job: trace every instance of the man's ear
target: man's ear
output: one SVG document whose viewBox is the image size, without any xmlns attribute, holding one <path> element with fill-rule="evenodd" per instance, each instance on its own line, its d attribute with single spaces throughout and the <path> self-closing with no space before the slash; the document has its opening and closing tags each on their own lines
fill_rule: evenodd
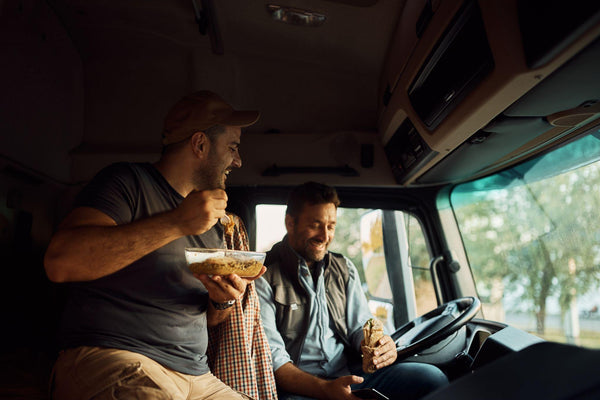
<svg viewBox="0 0 600 400">
<path fill-rule="evenodd" d="M 197 157 L 200 158 L 208 152 L 209 147 L 210 143 L 208 138 L 206 134 L 202 131 L 198 131 L 193 134 L 191 138 L 190 143 L 192 150 Z"/>
<path fill-rule="evenodd" d="M 292 231 L 294 227 L 295 222 L 293 217 L 291 215 L 287 214 L 285 216 L 285 226 L 288 233 Z"/>
</svg>

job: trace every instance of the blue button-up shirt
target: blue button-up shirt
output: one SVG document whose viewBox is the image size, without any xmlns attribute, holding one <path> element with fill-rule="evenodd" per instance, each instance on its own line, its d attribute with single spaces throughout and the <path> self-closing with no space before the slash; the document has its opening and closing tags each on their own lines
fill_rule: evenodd
<svg viewBox="0 0 600 400">
<path fill-rule="evenodd" d="M 302 353 L 297 367 L 316 376 L 327 377 L 339 377 L 350 373 L 347 366 L 347 360 L 344 354 L 344 344 L 335 335 L 331 325 L 326 299 L 326 289 L 324 283 L 323 268 L 318 268 L 319 276 L 315 287 L 313 278 L 305 260 L 296 253 L 298 257 L 298 269 L 299 279 L 309 295 L 310 315 L 308 330 Z M 349 259 L 345 257 L 349 270 L 349 277 L 347 289 L 347 307 L 346 311 L 348 331 L 350 342 L 355 350 L 360 351 L 360 343 L 363 338 L 362 326 L 372 315 L 369 309 L 366 297 L 362 290 L 356 267 Z M 274 371 L 292 360 L 285 348 L 283 338 L 276 328 L 275 313 L 275 303 L 272 289 L 265 279 L 261 278 L 255 281 L 255 285 L 260 301 L 262 322 L 271 348 Z"/>
</svg>

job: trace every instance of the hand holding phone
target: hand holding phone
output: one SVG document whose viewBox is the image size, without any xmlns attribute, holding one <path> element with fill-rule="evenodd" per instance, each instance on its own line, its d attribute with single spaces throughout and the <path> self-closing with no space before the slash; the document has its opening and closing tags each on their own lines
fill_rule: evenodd
<svg viewBox="0 0 600 400">
<path fill-rule="evenodd" d="M 364 389 L 360 389 L 354 390 L 353 389 L 352 394 L 362 399 L 379 400 L 389 400 L 389 398 L 380 392 L 375 389 L 370 388 L 366 388 Z"/>
</svg>

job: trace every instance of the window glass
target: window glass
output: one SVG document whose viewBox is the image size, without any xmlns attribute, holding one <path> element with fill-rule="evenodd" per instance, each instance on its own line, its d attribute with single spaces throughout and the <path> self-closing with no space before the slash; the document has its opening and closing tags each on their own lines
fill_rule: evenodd
<svg viewBox="0 0 600 400">
<path fill-rule="evenodd" d="M 381 210 L 375 210 L 364 214 L 360 220 L 360 226 L 358 230 L 360 233 L 360 244 L 365 277 L 366 291 L 372 297 L 376 297 L 391 303 L 393 299 L 389 282 L 383 244 L 382 215 Z"/>
<path fill-rule="evenodd" d="M 286 232 L 284 219 L 285 218 L 286 205 L 277 205 L 263 204 L 256 206 L 257 231 L 256 234 L 256 251 L 263 252 L 269 251 L 274 244 L 282 240 Z"/>
<path fill-rule="evenodd" d="M 434 309 L 438 306 L 429 266 L 432 257 L 427 247 L 427 243 L 420 223 L 414 216 L 407 214 L 405 218 L 406 223 L 405 230 L 406 228 L 409 249 L 410 265 L 411 265 L 414 284 L 414 290 L 416 298 L 416 307 L 417 315 L 422 315 Z"/>
<path fill-rule="evenodd" d="M 393 298 L 387 268 L 383 244 L 382 215 L 381 210 L 362 210 L 361 214 L 353 222 L 354 226 L 353 230 L 359 233 L 359 246 L 361 251 L 362 265 L 364 277 L 363 282 L 363 287 L 369 303 L 370 310 L 374 316 L 383 322 L 385 331 L 391 334 L 395 329 L 393 303 Z"/>
<path fill-rule="evenodd" d="M 517 167 L 483 179 L 457 186 L 450 197 L 486 318 L 501 321 L 538 335 L 543 338 L 593 347 L 600 347 L 600 227 L 600 141 L 597 132 Z"/>
</svg>

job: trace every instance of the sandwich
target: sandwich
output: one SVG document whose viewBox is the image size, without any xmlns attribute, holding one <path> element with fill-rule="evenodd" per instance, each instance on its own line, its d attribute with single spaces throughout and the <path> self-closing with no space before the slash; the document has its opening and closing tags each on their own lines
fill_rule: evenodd
<svg viewBox="0 0 600 400">
<path fill-rule="evenodd" d="M 363 353 L 363 370 L 368 373 L 372 373 L 376 371 L 376 369 L 373 363 L 374 352 L 378 346 L 379 340 L 384 336 L 383 323 L 379 319 L 371 318 L 363 325 L 364 344 L 361 348 Z"/>
<path fill-rule="evenodd" d="M 384 336 L 383 327 L 383 323 L 379 319 L 371 318 L 363 325 L 363 330 L 365 342 L 365 346 L 376 348 L 377 346 L 377 342 Z"/>
</svg>

